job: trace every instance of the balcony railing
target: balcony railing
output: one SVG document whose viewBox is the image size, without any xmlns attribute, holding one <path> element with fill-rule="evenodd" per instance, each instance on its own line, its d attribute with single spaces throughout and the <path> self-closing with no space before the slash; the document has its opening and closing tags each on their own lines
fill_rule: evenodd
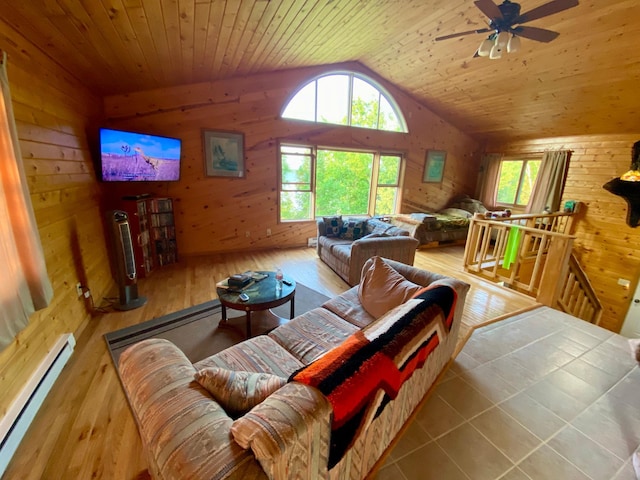
<svg viewBox="0 0 640 480">
<path fill-rule="evenodd" d="M 477 213 L 471 221 L 464 254 L 464 266 L 467 271 L 512 288 L 536 298 L 539 303 L 561 310 L 593 323 L 599 322 L 602 308 L 586 276 L 575 259 L 571 260 L 574 238 L 571 234 L 574 216 L 571 212 L 536 215 L 519 215 L 503 218 L 487 218 Z"/>
</svg>

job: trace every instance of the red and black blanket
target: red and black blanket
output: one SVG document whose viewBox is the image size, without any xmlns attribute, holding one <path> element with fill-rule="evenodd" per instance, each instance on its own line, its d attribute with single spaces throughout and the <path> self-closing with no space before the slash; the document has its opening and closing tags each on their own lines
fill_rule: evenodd
<svg viewBox="0 0 640 480">
<path fill-rule="evenodd" d="M 437 286 L 423 292 L 417 297 L 398 307 L 362 330 L 355 333 L 340 345 L 291 375 L 290 380 L 301 382 L 319 389 L 328 399 L 333 408 L 331 447 L 329 458 L 329 469 L 336 465 L 361 431 L 369 426 L 370 422 L 382 412 L 387 403 L 396 397 L 403 383 L 411 377 L 415 370 L 423 366 L 430 355 L 451 328 L 457 296 L 455 290 L 447 286 Z"/>
</svg>

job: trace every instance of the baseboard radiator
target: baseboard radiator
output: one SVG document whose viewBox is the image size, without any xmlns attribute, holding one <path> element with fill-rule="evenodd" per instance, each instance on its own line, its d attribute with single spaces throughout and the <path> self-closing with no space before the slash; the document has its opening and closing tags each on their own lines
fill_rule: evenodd
<svg viewBox="0 0 640 480">
<path fill-rule="evenodd" d="M 10 406 L 5 416 L 0 419 L 0 477 L 2 477 L 9 463 L 37 412 L 63 368 L 72 354 L 75 346 L 75 337 L 70 333 L 62 335 L 25 384 L 19 395 Z"/>
</svg>

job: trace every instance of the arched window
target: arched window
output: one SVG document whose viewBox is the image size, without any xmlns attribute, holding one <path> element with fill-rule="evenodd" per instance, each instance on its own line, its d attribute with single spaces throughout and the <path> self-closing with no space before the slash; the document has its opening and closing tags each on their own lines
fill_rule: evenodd
<svg viewBox="0 0 640 480">
<path fill-rule="evenodd" d="M 350 72 L 335 72 L 320 76 L 310 81 L 299 89 L 288 102 L 282 113 L 283 118 L 303 120 L 315 122 L 328 123 L 381 130 L 400 132 L 408 132 L 406 123 L 399 108 L 390 95 L 377 83 L 361 74 Z"/>
</svg>

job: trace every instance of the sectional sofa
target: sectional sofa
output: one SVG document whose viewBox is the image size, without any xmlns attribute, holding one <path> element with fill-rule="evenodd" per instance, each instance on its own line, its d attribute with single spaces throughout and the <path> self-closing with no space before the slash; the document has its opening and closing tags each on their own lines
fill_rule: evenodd
<svg viewBox="0 0 640 480">
<path fill-rule="evenodd" d="M 131 346 L 120 356 L 119 373 L 139 430 L 152 477 L 158 479 L 360 479 L 372 471 L 448 363 L 455 349 L 468 283 L 377 257 L 366 262 L 360 284 L 268 333 L 244 341 L 193 365 L 176 346 L 165 340 L 149 339 Z"/>
</svg>

